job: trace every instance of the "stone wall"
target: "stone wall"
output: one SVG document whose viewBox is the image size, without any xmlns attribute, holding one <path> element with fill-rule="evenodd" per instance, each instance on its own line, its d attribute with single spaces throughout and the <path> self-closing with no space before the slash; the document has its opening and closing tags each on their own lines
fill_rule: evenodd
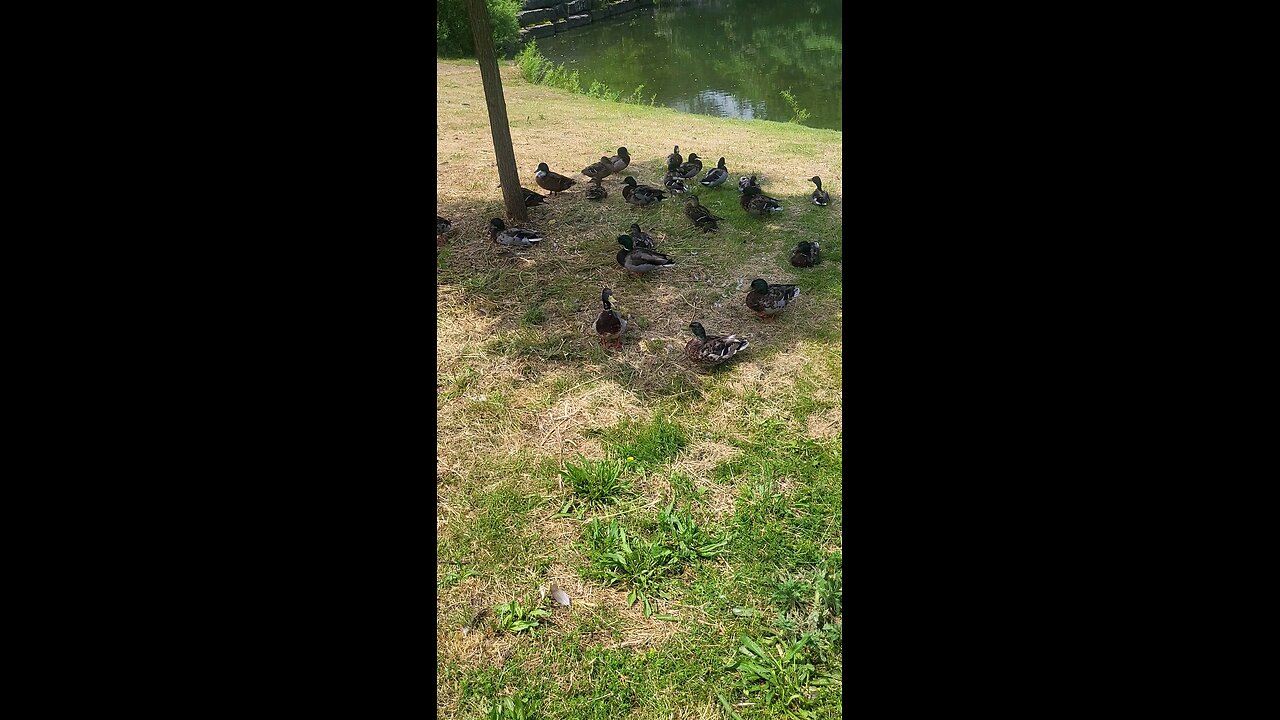
<svg viewBox="0 0 1280 720">
<path fill-rule="evenodd" d="M 523 0 L 523 10 L 517 14 L 521 26 L 520 39 L 522 45 L 532 38 L 544 38 L 586 25 L 592 22 L 653 5 L 653 0 L 620 0 L 604 3 L 587 0 Z M 600 9 L 591 9 L 595 5 L 601 5 Z"/>
</svg>

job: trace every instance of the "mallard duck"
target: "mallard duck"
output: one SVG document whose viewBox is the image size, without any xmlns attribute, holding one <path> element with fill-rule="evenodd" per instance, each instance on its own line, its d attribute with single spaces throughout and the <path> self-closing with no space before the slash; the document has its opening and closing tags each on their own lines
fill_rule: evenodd
<svg viewBox="0 0 1280 720">
<path fill-rule="evenodd" d="M 725 162 L 725 158 L 721 157 L 716 168 L 709 171 L 699 183 L 705 187 L 716 187 L 724 183 L 729 177 Z"/>
<path fill-rule="evenodd" d="M 529 189 L 521 187 L 524 203 L 528 207 L 544 204 L 547 197 Z"/>
<path fill-rule="evenodd" d="M 630 163 L 630 157 L 626 147 L 619 147 L 616 155 L 609 158 L 614 173 L 619 173 L 625 169 Z"/>
<path fill-rule="evenodd" d="M 632 238 L 627 235 L 622 235 L 617 238 L 619 243 L 624 249 L 619 251 L 616 257 L 618 263 L 631 273 L 636 274 L 646 273 L 658 268 L 673 267 L 677 264 L 669 257 L 651 250 L 634 248 Z"/>
<path fill-rule="evenodd" d="M 605 156 L 601 156 L 600 160 L 588 166 L 581 171 L 582 174 L 587 176 L 592 179 L 602 179 L 613 173 L 613 165 L 609 157 Z"/>
<path fill-rule="evenodd" d="M 763 195 L 759 186 L 749 186 L 743 192 L 740 202 L 743 209 L 754 216 L 763 216 L 780 211 L 784 209 L 776 199 Z"/>
<path fill-rule="evenodd" d="M 703 232 L 709 232 L 718 229 L 717 222 L 724 219 L 715 215 L 707 208 L 700 205 L 697 195 L 691 195 L 685 202 L 684 212 L 689 219 L 697 226 L 702 228 Z"/>
<path fill-rule="evenodd" d="M 602 291 L 601 298 L 603 308 L 594 325 L 603 346 L 607 342 L 614 343 L 620 348 L 622 344 L 621 338 L 627 327 L 627 322 L 611 304 L 610 299 L 613 293 L 609 288 L 605 287 Z"/>
<path fill-rule="evenodd" d="M 828 206 L 830 202 L 830 197 L 829 193 L 822 189 L 820 177 L 815 175 L 809 181 L 815 183 L 817 187 L 811 195 L 811 200 L 815 205 L 822 206 Z"/>
<path fill-rule="evenodd" d="M 703 165 L 696 153 L 690 153 L 687 162 L 679 165 L 675 172 L 681 177 L 687 179 L 693 179 L 702 169 Z"/>
<path fill-rule="evenodd" d="M 437 248 L 444 246 L 444 235 L 450 231 L 452 227 L 450 221 L 440 216 L 437 216 Z"/>
<path fill-rule="evenodd" d="M 645 185 L 638 185 L 632 176 L 627 176 L 624 180 L 623 194 L 626 202 L 639 206 L 648 206 L 666 198 L 665 191 Z"/>
<path fill-rule="evenodd" d="M 748 177 L 744 176 L 739 179 L 739 189 L 742 193 L 747 187 L 756 186 L 754 187 L 760 187 L 755 175 Z"/>
<path fill-rule="evenodd" d="M 668 169 L 672 171 L 685 161 L 679 151 L 679 146 L 676 145 L 672 154 L 668 155 L 666 159 Z"/>
<path fill-rule="evenodd" d="M 554 172 L 550 171 L 548 166 L 545 162 L 538 165 L 536 175 L 536 182 L 541 188 L 556 193 L 565 191 L 574 185 L 576 181 Z"/>
<path fill-rule="evenodd" d="M 691 361 L 709 364 L 719 364 L 732 357 L 739 352 L 749 347 L 749 342 L 735 335 L 721 336 L 707 336 L 705 330 L 699 322 L 692 322 L 689 327 L 694 336 L 685 346 L 685 354 Z"/>
<path fill-rule="evenodd" d="M 651 236 L 643 232 L 637 223 L 632 223 L 630 230 L 630 236 L 633 240 L 635 247 L 645 249 L 655 249 L 656 246 Z"/>
<path fill-rule="evenodd" d="M 525 248 L 531 247 L 533 243 L 539 242 L 542 238 L 537 231 L 520 228 L 507 228 L 502 220 L 494 217 L 490 222 L 490 229 L 491 239 L 499 244 L 512 247 Z"/>
<path fill-rule="evenodd" d="M 765 280 L 757 278 L 751 282 L 751 289 L 746 298 L 746 305 L 763 318 L 771 318 L 795 300 L 800 296 L 800 289 L 795 285 L 770 285 Z"/>
<path fill-rule="evenodd" d="M 820 263 L 820 247 L 818 242 L 811 243 L 806 241 L 802 241 L 795 246 L 790 257 L 790 261 L 793 266 L 802 267 L 810 267 Z"/>
<path fill-rule="evenodd" d="M 663 179 L 663 185 L 674 194 L 683 194 L 687 192 L 688 188 L 686 184 L 676 175 L 672 172 L 668 172 Z"/>
<path fill-rule="evenodd" d="M 607 191 L 603 187 L 599 178 L 593 178 L 588 185 L 586 190 L 585 195 L 588 200 L 604 200 L 607 196 Z"/>
</svg>

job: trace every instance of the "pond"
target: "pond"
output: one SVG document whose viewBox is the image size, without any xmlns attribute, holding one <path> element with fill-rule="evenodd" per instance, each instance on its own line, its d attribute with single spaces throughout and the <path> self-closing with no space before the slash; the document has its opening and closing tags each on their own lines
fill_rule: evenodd
<svg viewBox="0 0 1280 720">
<path fill-rule="evenodd" d="M 642 83 L 644 99 L 656 95 L 655 104 L 689 112 L 732 118 L 788 121 L 795 113 L 781 91 L 789 90 L 799 107 L 811 113 L 805 126 L 842 130 L 842 4 L 837 0 L 802 0 L 774 3 L 757 0 L 692 0 L 684 3 L 647 8 L 604 20 L 537 42 L 541 54 L 571 70 L 577 70 L 584 89 L 597 80 L 628 97 Z"/>
</svg>

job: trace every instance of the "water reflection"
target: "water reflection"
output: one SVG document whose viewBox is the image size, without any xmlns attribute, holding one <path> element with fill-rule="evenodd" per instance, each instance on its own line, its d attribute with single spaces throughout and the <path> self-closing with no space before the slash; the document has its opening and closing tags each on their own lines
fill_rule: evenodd
<svg viewBox="0 0 1280 720">
<path fill-rule="evenodd" d="M 658 104 L 688 112 L 747 119 L 789 120 L 794 112 L 780 94 L 789 88 L 799 105 L 812 114 L 806 125 L 837 129 L 842 127 L 841 93 L 842 7 L 838 0 L 810 0 L 798 3 L 761 4 L 758 0 L 703 0 L 626 14 L 538 42 L 544 55 L 578 72 L 584 88 L 597 80 L 629 96 L 638 85 L 644 86 L 640 94 Z"/>
</svg>

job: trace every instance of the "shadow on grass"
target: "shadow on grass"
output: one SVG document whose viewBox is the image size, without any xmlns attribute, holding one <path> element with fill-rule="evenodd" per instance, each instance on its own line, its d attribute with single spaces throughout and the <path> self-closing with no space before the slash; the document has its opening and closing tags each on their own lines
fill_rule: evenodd
<svg viewBox="0 0 1280 720">
<path fill-rule="evenodd" d="M 438 258 L 436 276 L 440 301 L 466 306 L 469 312 L 495 321 L 479 348 L 485 353 L 527 365 L 524 377 L 536 380 L 545 368 L 581 366 L 634 392 L 646 404 L 672 398 L 683 404 L 701 398 L 706 379 L 731 371 L 738 360 L 716 367 L 695 366 L 683 356 L 690 321 L 700 320 L 711 334 L 748 334 L 754 337 L 747 356 L 762 362 L 806 339 L 839 343 L 843 245 L 840 198 L 834 194 L 831 207 L 815 207 L 807 194 L 770 194 L 782 203 L 784 211 L 759 219 L 741 209 L 736 176 L 753 172 L 730 169 L 731 179 L 716 189 L 692 184 L 702 204 L 724 219 L 718 232 L 703 233 L 683 214 L 686 196 L 670 195 L 654 207 L 639 208 L 626 204 L 622 196 L 623 178 L 633 176 L 638 183 L 660 187 L 665 157 L 635 159 L 627 169 L 603 180 L 609 196 L 601 202 L 585 200 L 586 177 L 578 175 L 579 184 L 528 210 L 528 220 L 517 225 L 543 232 L 544 240 L 526 251 L 496 246 L 488 237 L 489 218 L 506 218 L 499 189 L 493 188 L 482 198 L 455 199 L 437 211 L 454 225 Z M 616 262 L 617 236 L 629 232 L 632 222 L 654 237 L 660 251 L 676 259 L 677 265 L 632 278 Z M 800 286 L 801 299 L 772 322 L 759 321 L 744 304 L 751 278 Z M 599 291 L 607 285 L 631 321 L 621 353 L 602 349 L 592 326 L 600 310 Z M 793 247 L 802 240 L 821 242 L 822 263 L 812 268 L 795 268 L 788 263 Z M 755 171 L 768 195 L 770 175 Z M 529 166 L 524 186 L 535 188 Z M 568 168 L 553 168 L 569 176 Z"/>
</svg>

